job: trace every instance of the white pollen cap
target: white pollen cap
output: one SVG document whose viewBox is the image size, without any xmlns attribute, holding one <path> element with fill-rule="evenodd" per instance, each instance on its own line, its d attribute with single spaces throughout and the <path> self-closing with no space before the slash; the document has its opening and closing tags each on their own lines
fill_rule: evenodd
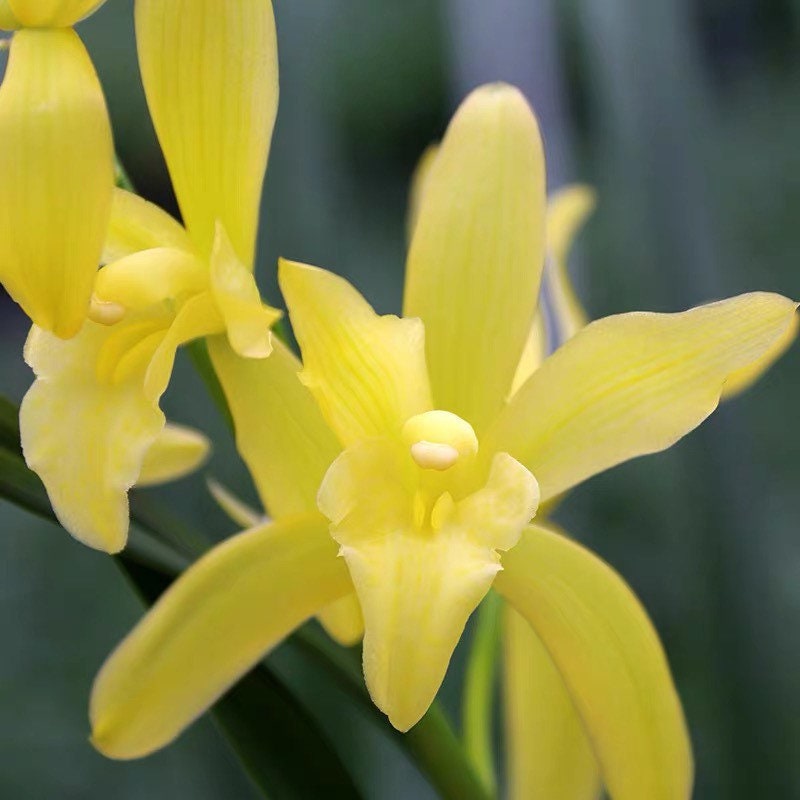
<svg viewBox="0 0 800 800">
<path fill-rule="evenodd" d="M 453 466 L 459 458 L 459 451 L 451 445 L 426 441 L 415 442 L 411 447 L 411 454 L 414 461 L 420 468 L 444 471 Z"/>
</svg>

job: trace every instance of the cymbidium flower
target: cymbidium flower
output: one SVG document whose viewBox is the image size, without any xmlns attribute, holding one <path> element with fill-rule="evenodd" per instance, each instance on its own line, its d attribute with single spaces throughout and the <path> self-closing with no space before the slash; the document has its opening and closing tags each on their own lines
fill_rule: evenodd
<svg viewBox="0 0 800 800">
<path fill-rule="evenodd" d="M 364 674 L 373 699 L 398 729 L 407 730 L 420 718 L 437 692 L 465 621 L 493 586 L 535 631 L 581 716 L 609 791 L 616 800 L 689 798 L 692 779 L 690 744 L 664 653 L 645 612 L 621 578 L 593 554 L 546 526 L 530 523 L 539 501 L 551 500 L 584 479 L 629 458 L 666 448 L 712 413 L 728 376 L 762 358 L 792 323 L 796 304 L 778 295 L 755 293 L 675 314 L 623 314 L 590 324 L 543 363 L 508 399 L 533 319 L 545 245 L 544 162 L 535 118 L 518 91 L 501 85 L 477 90 L 458 111 L 427 179 L 408 261 L 404 319 L 378 315 L 347 281 L 321 269 L 283 261 L 279 278 L 305 362 L 301 365 L 281 344 L 266 361 L 244 361 L 217 339 L 210 349 L 237 427 L 237 444 L 275 521 L 242 533 L 212 550 L 178 580 L 106 662 L 95 683 L 91 704 L 94 745 L 112 758 L 138 758 L 168 743 L 296 626 L 331 603 L 356 594 L 364 616 Z"/>
<path fill-rule="evenodd" d="M 269 0 L 136 0 L 136 28 L 140 65 L 149 108 L 170 172 L 186 227 L 153 205 L 132 194 L 116 190 L 103 260 L 107 264 L 96 276 L 91 317 L 75 338 L 65 343 L 40 328 L 33 328 L 24 355 L 38 378 L 24 399 L 20 417 L 23 447 L 28 464 L 41 476 L 59 520 L 76 538 L 99 549 L 114 553 L 125 546 L 128 527 L 127 490 L 139 480 L 143 459 L 165 425 L 158 403 L 169 382 L 177 347 L 193 339 L 226 331 L 230 346 L 244 357 L 263 358 L 271 352 L 270 327 L 280 314 L 262 303 L 252 273 L 260 196 L 278 101 L 277 60 L 274 20 Z"/>
<path fill-rule="evenodd" d="M 0 282 L 36 325 L 62 338 L 74 337 L 86 318 L 109 217 L 114 180 L 112 136 L 103 93 L 90 59 L 78 35 L 69 27 L 102 4 L 97 0 L 0 0 L 0 28 L 14 31 L 6 76 L 0 88 L 0 242 Z"/>
</svg>

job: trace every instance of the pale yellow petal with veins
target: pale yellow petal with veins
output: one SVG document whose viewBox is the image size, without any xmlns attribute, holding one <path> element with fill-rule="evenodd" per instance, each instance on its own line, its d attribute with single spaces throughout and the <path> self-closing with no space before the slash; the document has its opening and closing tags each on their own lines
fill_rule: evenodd
<svg viewBox="0 0 800 800">
<path fill-rule="evenodd" d="M 539 525 L 525 530 L 518 545 L 503 556 L 495 587 L 534 629 L 558 669 L 581 716 L 599 762 L 604 782 L 613 800 L 690 800 L 693 778 L 691 746 L 681 707 L 658 635 L 632 591 L 612 569 L 581 546 Z"/>
<path fill-rule="evenodd" d="M 187 570 L 172 586 L 107 660 L 94 683 L 90 705 L 93 744 L 104 754 L 117 760 L 142 757 L 170 742 L 286 636 L 325 605 L 344 595 L 351 587 L 344 562 L 336 556 L 337 549 L 322 518 L 317 514 L 288 518 L 228 539 Z"/>
<path fill-rule="evenodd" d="M 345 280 L 328 271 L 282 260 L 279 269 L 279 281 L 288 306 L 293 329 L 302 350 L 304 367 L 301 377 L 314 395 L 327 422 L 345 445 L 368 436 L 398 434 L 408 418 L 431 408 L 430 392 L 424 352 L 425 332 L 419 320 L 377 315 L 362 296 Z"/>
<path fill-rule="evenodd" d="M 751 293 L 675 314 L 633 313 L 614 316 L 591 323 L 545 361 L 510 402 L 482 444 L 490 449 L 508 451 L 534 472 L 541 487 L 543 500 L 547 500 L 589 477 L 636 456 L 664 450 L 696 427 L 717 407 L 727 377 L 763 358 L 795 322 L 795 303 L 777 294 Z"/>
<path fill-rule="evenodd" d="M 55 28 L 71 26 L 92 13 L 103 4 L 106 0 L 8 0 L 8 4 L 18 20 L 24 27 L 40 27 Z"/>
<path fill-rule="evenodd" d="M 412 240 L 422 202 L 432 167 L 439 150 L 439 144 L 430 144 L 422 154 L 413 173 L 409 194 L 407 216 L 407 237 L 409 242 Z"/>
<path fill-rule="evenodd" d="M 136 31 L 141 71 L 150 111 L 170 172 L 186 226 L 203 255 L 211 254 L 217 222 L 223 223 L 239 259 L 247 269 L 252 270 L 260 199 L 278 101 L 278 66 L 275 28 L 271 0 L 136 0 Z"/>
<path fill-rule="evenodd" d="M 364 632 L 364 622 L 358 597 L 353 590 L 349 594 L 319 612 L 318 618 L 328 634 L 336 641 L 343 646 L 352 646 L 356 644 L 362 639 Z"/>
<path fill-rule="evenodd" d="M 428 173 L 408 257 L 404 315 L 421 318 L 425 324 L 427 357 L 435 407 L 448 409 L 469 422 L 479 435 L 505 402 L 534 317 L 544 256 L 545 167 L 540 135 L 534 115 L 519 90 L 500 84 L 479 88 L 466 99 L 455 116 Z"/>
<path fill-rule="evenodd" d="M 508 800 L 528 800 L 532 798 L 546 798 L 550 800 L 598 800 L 600 793 L 599 770 L 581 721 L 562 679 L 546 650 L 526 620 L 510 606 L 506 605 L 503 620 L 503 688 L 506 758 L 509 786 Z"/>
<path fill-rule="evenodd" d="M 113 147 L 104 97 L 87 52 L 74 30 L 21 30 L 13 36 L 7 72 L 0 91 L 0 243 L 0 281 L 37 325 L 64 338 L 76 335 L 86 317 L 110 212 L 113 183 Z"/>
<path fill-rule="evenodd" d="M 373 700 L 398 730 L 406 731 L 420 719 L 436 695 L 466 621 L 490 587 L 500 567 L 497 550 L 513 547 L 524 524 L 535 514 L 539 491 L 531 474 L 507 455 L 497 455 L 484 487 L 456 501 L 449 493 L 424 497 L 415 485 L 420 473 L 403 445 L 387 439 L 370 439 L 347 448 L 328 471 L 319 494 L 319 509 L 331 520 L 333 537 L 339 542 L 358 594 L 365 623 L 363 659 L 365 678 Z"/>
<path fill-rule="evenodd" d="M 800 319 L 796 313 L 792 318 L 790 325 L 786 328 L 785 333 L 773 343 L 764 356 L 747 366 L 735 371 L 728 376 L 722 394 L 722 400 L 729 400 L 747 390 L 764 375 L 767 370 L 789 349 L 796 339 L 800 325 Z"/>
<path fill-rule="evenodd" d="M 193 245 L 186 231 L 180 223 L 156 205 L 130 192 L 115 187 L 113 197 L 109 226 L 103 252 L 103 263 L 107 264 L 142 251 L 158 248 L 168 248 L 193 252 Z"/>
<path fill-rule="evenodd" d="M 156 485 L 185 477 L 200 468 L 208 459 L 211 449 L 211 443 L 205 435 L 194 429 L 172 423 L 165 426 L 148 450 L 144 458 L 136 485 L 139 487 Z"/>
</svg>

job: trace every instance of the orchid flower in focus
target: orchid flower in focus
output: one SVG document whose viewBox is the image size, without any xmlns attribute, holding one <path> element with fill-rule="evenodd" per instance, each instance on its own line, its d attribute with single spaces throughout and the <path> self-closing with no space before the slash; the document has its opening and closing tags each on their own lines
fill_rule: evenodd
<svg viewBox="0 0 800 800">
<path fill-rule="evenodd" d="M 546 246 L 545 161 L 536 120 L 520 92 L 503 84 L 474 91 L 454 117 L 422 191 L 407 266 L 404 317 L 379 316 L 349 282 L 323 269 L 283 260 L 278 276 L 302 355 L 302 363 L 280 342 L 264 361 L 242 359 L 219 336 L 210 341 L 211 355 L 236 424 L 237 442 L 272 519 L 219 545 L 181 576 L 109 658 L 96 679 L 90 709 L 95 747 L 112 758 L 139 758 L 168 744 L 268 652 L 305 620 L 337 602 L 356 602 L 364 618 L 363 669 L 372 699 L 399 731 L 409 730 L 435 698 L 467 619 L 491 588 L 501 595 L 540 641 L 592 744 L 602 780 L 615 800 L 688 800 L 692 784 L 692 756 L 685 721 L 661 644 L 643 608 L 619 575 L 587 550 L 534 518 L 538 508 L 591 476 L 631 458 L 667 448 L 713 412 L 728 378 L 762 360 L 794 323 L 795 303 L 776 294 L 752 293 L 677 314 L 625 313 L 586 325 L 512 390 L 534 321 Z"/>
</svg>

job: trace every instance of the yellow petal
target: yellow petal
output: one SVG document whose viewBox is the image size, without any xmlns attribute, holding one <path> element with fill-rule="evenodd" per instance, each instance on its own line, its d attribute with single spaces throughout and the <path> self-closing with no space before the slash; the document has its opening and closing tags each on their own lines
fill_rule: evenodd
<svg viewBox="0 0 800 800">
<path fill-rule="evenodd" d="M 221 509 L 229 518 L 243 529 L 248 529 L 264 523 L 267 519 L 264 515 L 260 514 L 215 479 L 207 479 L 207 487 L 210 493 Z"/>
<path fill-rule="evenodd" d="M 506 733 L 506 757 L 508 768 L 509 800 L 528 800 L 532 798 L 546 798 L 550 800 L 596 800 L 601 795 L 598 767 L 580 719 L 562 679 L 546 650 L 527 621 L 507 605 L 504 611 L 503 637 L 504 649 L 504 678 L 503 691 Z"/>
<path fill-rule="evenodd" d="M 327 422 L 345 445 L 368 436 L 399 433 L 407 419 L 431 408 L 431 403 L 424 349 L 425 332 L 419 319 L 399 319 L 394 316 L 378 316 L 365 300 L 347 281 L 325 270 L 282 260 L 279 269 L 280 285 L 287 303 L 294 331 L 303 353 L 304 369 L 301 376 L 316 398 Z"/>
<path fill-rule="evenodd" d="M 184 227 L 163 210 L 133 193 L 115 187 L 113 195 L 110 220 L 104 247 L 102 259 L 103 263 L 108 264 L 142 251 L 158 248 L 168 248 L 192 252 L 193 246 Z"/>
<path fill-rule="evenodd" d="M 135 371 L 125 381 L 115 382 L 97 380 L 96 364 L 112 330 L 88 321 L 79 335 L 67 342 L 37 328 L 32 329 L 24 356 L 38 378 L 24 398 L 20 412 L 21 438 L 27 464 L 44 482 L 53 508 L 61 523 L 72 535 L 89 546 L 112 553 L 120 551 L 125 545 L 128 528 L 127 490 L 136 483 L 145 454 L 164 426 L 163 413 L 142 393 L 142 371 Z"/>
<path fill-rule="evenodd" d="M 15 16 L 9 4 L 9 0 L 0 0 L 0 29 L 5 30 L 15 30 L 20 27 L 19 21 Z"/>
<path fill-rule="evenodd" d="M 426 190 L 432 167 L 439 150 L 439 144 L 431 144 L 422 154 L 413 174 L 409 194 L 407 221 L 407 232 L 409 243 L 412 239 L 418 219 L 423 197 Z"/>
<path fill-rule="evenodd" d="M 716 408 L 727 377 L 762 358 L 783 337 L 795 318 L 795 303 L 781 296 L 767 293 L 751 293 L 676 314 L 634 313 L 609 317 L 590 324 L 543 363 L 505 409 L 482 444 L 489 452 L 508 451 L 535 473 L 545 501 L 589 477 L 635 456 L 664 450 L 696 427 Z"/>
<path fill-rule="evenodd" d="M 596 196 L 591 188 L 579 184 L 561 189 L 549 199 L 546 219 L 547 247 L 550 258 L 548 276 L 549 299 L 560 343 L 567 341 L 588 323 L 588 317 L 576 295 L 568 273 L 567 262 L 573 243 L 585 221 L 591 214 L 596 204 Z"/>
<path fill-rule="evenodd" d="M 321 517 L 312 514 L 278 522 L 239 535 L 223 542 L 183 574 L 108 659 L 96 679 L 91 698 L 92 743 L 104 754 L 117 760 L 142 757 L 168 744 L 289 633 L 319 609 L 349 591 L 350 583 L 344 563 L 336 557 L 336 548 Z"/>
<path fill-rule="evenodd" d="M 404 315 L 421 317 L 426 327 L 427 353 L 435 406 L 449 410 L 470 422 L 479 435 L 506 400 L 534 317 L 544 256 L 545 168 L 538 125 L 527 103 L 518 91 L 502 84 L 480 88 L 466 100 L 454 118 L 428 176 L 408 259 Z"/>
<path fill-rule="evenodd" d="M 37 325 L 66 339 L 78 332 L 87 312 L 110 213 L 113 184 L 113 147 L 104 98 L 88 54 L 73 30 L 23 30 L 14 35 L 7 74 L 0 90 L 0 238 L 3 245 L 0 257 L 0 281 Z"/>
<path fill-rule="evenodd" d="M 405 450 L 386 438 L 363 441 L 345 450 L 328 471 L 319 494 L 319 509 L 332 521 L 331 534 L 341 544 L 364 615 L 365 631 L 363 656 L 365 677 L 372 699 L 398 730 L 406 731 L 418 721 L 434 699 L 467 620 L 490 587 L 499 568 L 498 549 L 511 548 L 537 507 L 538 490 L 531 474 L 506 454 L 496 456 L 485 487 L 457 501 L 445 493 L 420 515 L 414 484 L 418 471 Z"/>
<path fill-rule="evenodd" d="M 259 359 L 266 358 L 272 351 L 271 327 L 281 316 L 281 312 L 262 303 L 260 295 L 252 273 L 238 259 L 224 228 L 219 224 L 211 258 L 211 283 L 213 295 L 226 326 L 229 343 L 235 352 L 244 357 Z"/>
<path fill-rule="evenodd" d="M 540 526 L 528 528 L 515 548 L 503 556 L 503 566 L 494 587 L 527 619 L 549 653 L 569 691 L 593 745 L 607 790 L 615 800 L 690 800 L 693 776 L 691 747 L 682 712 L 662 646 L 644 610 L 623 580 L 598 558 L 571 541 Z"/>
<path fill-rule="evenodd" d="M 148 450 L 145 456 L 137 483 L 138 487 L 155 485 L 179 479 L 199 469 L 207 460 L 210 454 L 211 443 L 205 435 L 193 429 L 175 424 L 167 424 Z"/>
<path fill-rule="evenodd" d="M 728 400 L 744 392 L 760 379 L 764 374 L 790 347 L 796 339 L 800 325 L 800 319 L 796 313 L 782 336 L 778 338 L 762 357 L 749 365 L 730 374 L 725 384 L 722 395 L 722 400 Z"/>
<path fill-rule="evenodd" d="M 140 65 L 150 111 L 171 175 L 186 226 L 199 249 L 206 255 L 211 252 L 217 221 L 223 222 L 239 259 L 248 269 L 252 268 L 260 199 L 278 100 L 278 70 L 275 28 L 271 0 L 173 0 L 136 0 L 136 28 Z"/>
<path fill-rule="evenodd" d="M 208 282 L 206 268 L 198 258 L 184 250 L 165 247 L 159 247 L 136 252 L 106 266 L 99 271 L 95 284 L 95 295 L 101 302 L 118 304 L 126 309 L 135 310 L 145 310 L 152 306 L 163 302 L 177 299 L 201 292 Z"/>
<path fill-rule="evenodd" d="M 360 641 L 364 633 L 364 626 L 363 617 L 357 595 L 353 592 L 323 609 L 318 615 L 319 620 L 329 635 L 342 646 L 353 646 Z"/>
<path fill-rule="evenodd" d="M 341 449 L 336 438 L 325 423 L 312 395 L 297 379 L 301 364 L 281 341 L 276 340 L 270 357 L 263 360 L 244 359 L 236 355 L 223 337 L 215 337 L 208 342 L 211 359 L 224 391 L 235 424 L 237 447 L 251 473 L 263 505 L 273 517 L 278 518 L 300 513 L 307 513 L 316 509 L 316 496 L 325 473 Z"/>
<path fill-rule="evenodd" d="M 8 0 L 8 4 L 18 20 L 24 27 L 41 27 L 54 28 L 71 26 L 92 13 L 103 4 L 106 0 Z"/>
</svg>

